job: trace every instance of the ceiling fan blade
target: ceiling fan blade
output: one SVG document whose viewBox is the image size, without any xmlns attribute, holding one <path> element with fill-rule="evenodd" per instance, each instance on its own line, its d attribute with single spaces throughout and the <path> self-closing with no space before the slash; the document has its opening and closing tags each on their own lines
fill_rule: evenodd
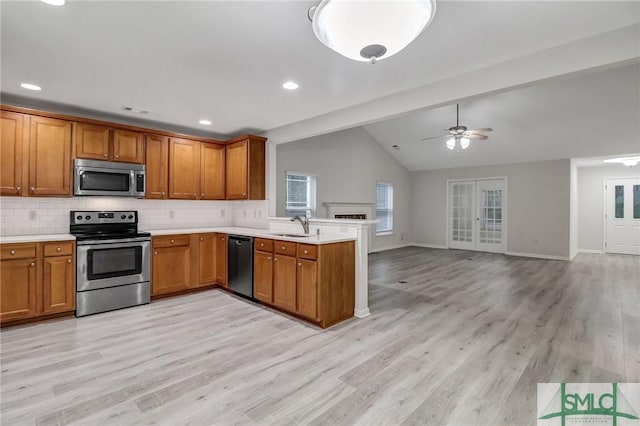
<svg viewBox="0 0 640 426">
<path fill-rule="evenodd" d="M 465 137 L 469 139 L 484 140 L 488 139 L 488 136 L 479 134 L 466 134 L 462 137 Z"/>
<path fill-rule="evenodd" d="M 440 138 L 446 137 L 450 137 L 452 135 L 441 135 L 439 136 L 435 136 L 421 139 L 422 141 L 435 139 Z"/>
<path fill-rule="evenodd" d="M 490 132 L 494 130 L 491 128 L 478 128 L 476 129 L 470 129 L 465 132 L 473 133 L 484 132 Z"/>
</svg>

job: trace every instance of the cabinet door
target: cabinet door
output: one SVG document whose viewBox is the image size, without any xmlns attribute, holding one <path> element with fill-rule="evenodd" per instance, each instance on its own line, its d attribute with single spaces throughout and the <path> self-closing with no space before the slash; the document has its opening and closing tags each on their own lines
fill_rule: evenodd
<svg viewBox="0 0 640 426">
<path fill-rule="evenodd" d="M 200 143 L 188 140 L 174 138 L 170 138 L 169 173 L 169 197 L 176 199 L 196 199 L 199 192 L 200 166 Z"/>
<path fill-rule="evenodd" d="M 181 291 L 189 288 L 191 273 L 191 250 L 189 244 L 184 246 L 166 247 L 153 249 L 152 267 L 152 295 L 159 295 Z"/>
<path fill-rule="evenodd" d="M 291 312 L 296 312 L 296 258 L 287 256 L 274 255 L 273 264 L 273 302 L 275 305 Z"/>
<path fill-rule="evenodd" d="M 12 320 L 31 317 L 37 314 L 36 275 L 36 258 L 27 258 L 29 259 L 11 260 L 5 260 L 0 262 L 0 321 Z"/>
<path fill-rule="evenodd" d="M 71 158 L 71 123 L 63 120 L 54 119 L 32 116 L 30 120 L 29 155 L 29 195 L 44 196 L 70 196 Z"/>
<path fill-rule="evenodd" d="M 317 262 L 303 259 L 299 259 L 297 262 L 297 312 L 301 315 L 313 319 L 317 319 Z"/>
<path fill-rule="evenodd" d="M 273 303 L 273 263 L 272 254 L 270 253 L 255 251 L 254 254 L 254 297 L 258 300 L 269 303 Z"/>
<path fill-rule="evenodd" d="M 227 165 L 226 188 L 227 199 L 247 199 L 248 147 L 248 141 L 244 140 L 226 146 L 226 161 Z"/>
<path fill-rule="evenodd" d="M 143 164 L 144 162 L 144 139 L 142 133 L 133 131 L 118 129 L 113 129 L 113 161 Z"/>
<path fill-rule="evenodd" d="M 43 260 L 43 313 L 47 314 L 52 313 L 70 311 L 74 309 L 75 305 L 75 283 L 74 281 L 75 269 L 72 256 L 61 256 L 59 257 L 45 257 Z"/>
<path fill-rule="evenodd" d="M 93 159 L 98 160 L 107 160 L 111 159 L 110 144 L 110 135 L 111 129 L 107 127 L 83 123 L 74 123 L 74 138 L 76 154 L 77 158 Z"/>
<path fill-rule="evenodd" d="M 168 173 L 168 166 L 169 146 L 168 137 L 155 135 L 146 135 L 146 198 L 151 199 L 167 199 Z"/>
<path fill-rule="evenodd" d="M 18 196 L 22 194 L 22 172 L 23 150 L 23 133 L 24 115 L 5 111 L 2 110 L 0 126 L 1 131 L 0 140 L 0 194 Z"/>
<path fill-rule="evenodd" d="M 198 251 L 198 277 L 199 275 L 198 285 L 213 284 L 216 280 L 216 234 L 200 234 L 198 237 L 199 250 Z"/>
<path fill-rule="evenodd" d="M 216 259 L 215 263 L 216 267 L 216 282 L 226 287 L 227 285 L 227 254 L 228 250 L 227 243 L 227 234 L 216 234 L 216 244 L 215 253 Z"/>
<path fill-rule="evenodd" d="M 200 180 L 200 199 L 205 199 L 212 200 L 225 198 L 225 149 L 223 145 L 219 145 L 208 143 L 201 143 L 201 157 Z"/>
</svg>

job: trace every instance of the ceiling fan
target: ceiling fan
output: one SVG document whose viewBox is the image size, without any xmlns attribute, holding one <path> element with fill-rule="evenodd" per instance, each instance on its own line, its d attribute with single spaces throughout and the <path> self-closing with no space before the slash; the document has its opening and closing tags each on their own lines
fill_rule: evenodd
<svg viewBox="0 0 640 426">
<path fill-rule="evenodd" d="M 469 129 L 465 126 L 459 125 L 459 104 L 456 104 L 456 126 L 449 128 L 447 134 L 444 135 L 429 137 L 420 140 L 428 140 L 447 137 L 449 138 L 446 142 L 446 147 L 451 150 L 455 150 L 459 152 L 469 147 L 471 139 L 482 140 L 488 139 L 487 135 L 481 133 L 490 132 L 494 129 L 488 128 Z"/>
</svg>

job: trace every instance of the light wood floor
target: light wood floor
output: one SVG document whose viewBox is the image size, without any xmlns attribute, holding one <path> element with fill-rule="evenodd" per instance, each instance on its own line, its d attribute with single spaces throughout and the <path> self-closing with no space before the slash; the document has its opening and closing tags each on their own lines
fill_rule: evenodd
<svg viewBox="0 0 640 426">
<path fill-rule="evenodd" d="M 1 331 L 1 423 L 5 425 L 32 424 L 133 425 L 329 424 L 394 425 L 535 425 L 537 382 L 640 382 L 640 257 L 580 254 L 574 262 L 548 261 L 469 252 L 406 248 L 370 255 L 370 298 L 372 315 L 365 319 L 354 319 L 324 331 L 216 290 L 156 302 L 151 305 L 79 319 L 69 319 Z"/>
</svg>

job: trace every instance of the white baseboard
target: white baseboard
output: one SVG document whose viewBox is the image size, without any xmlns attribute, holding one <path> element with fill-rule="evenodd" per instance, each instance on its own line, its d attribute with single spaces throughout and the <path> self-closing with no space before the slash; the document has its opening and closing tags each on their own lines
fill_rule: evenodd
<svg viewBox="0 0 640 426">
<path fill-rule="evenodd" d="M 358 318 L 364 318 L 370 315 L 371 315 L 369 308 L 365 308 L 367 309 L 354 309 L 354 316 Z"/>
<path fill-rule="evenodd" d="M 604 250 L 583 249 L 578 249 L 578 253 L 584 253 L 599 254 L 603 254 L 605 253 Z"/>
<path fill-rule="evenodd" d="M 402 248 L 412 245 L 414 245 L 410 243 L 407 243 L 398 245 L 391 246 L 387 246 L 376 248 L 372 248 L 370 252 L 371 253 L 378 252 L 395 249 Z"/>
<path fill-rule="evenodd" d="M 426 248 L 441 249 L 448 249 L 448 247 L 444 245 L 425 244 L 419 243 L 409 243 L 406 245 L 410 246 L 413 246 Z"/>
<path fill-rule="evenodd" d="M 567 256 L 561 256 L 549 255 L 529 253 L 516 252 L 512 252 L 508 251 L 504 253 L 505 255 L 514 256 L 534 258 L 544 259 L 551 260 L 557 260 L 568 261 L 571 259 Z"/>
</svg>

